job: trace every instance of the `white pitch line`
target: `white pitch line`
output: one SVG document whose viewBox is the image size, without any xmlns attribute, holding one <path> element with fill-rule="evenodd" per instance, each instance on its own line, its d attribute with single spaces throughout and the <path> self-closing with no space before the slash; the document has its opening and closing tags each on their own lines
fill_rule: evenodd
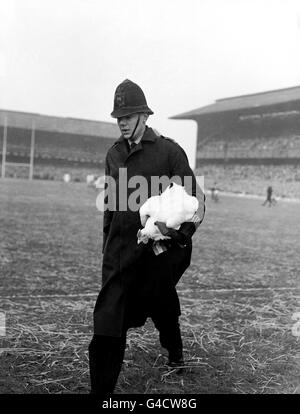
<svg viewBox="0 0 300 414">
<path fill-rule="evenodd" d="M 243 292 L 264 291 L 268 290 L 271 291 L 276 291 L 295 290 L 299 290 L 300 294 L 300 288 L 294 287 L 277 287 L 272 288 L 268 287 L 263 287 L 259 288 L 236 288 L 204 289 L 198 289 L 195 291 L 204 293 L 211 292 L 215 293 L 238 292 Z M 9 296 L 0 296 L 0 299 L 29 299 L 50 298 L 60 298 L 65 297 L 63 298 L 90 297 L 94 297 L 98 295 L 98 293 L 84 293 L 82 294 L 66 294 L 48 295 L 20 296 L 13 295 Z M 177 292 L 182 293 L 179 288 Z M 188 289 L 183 289 L 186 290 Z"/>
<path fill-rule="evenodd" d="M 0 296 L 0 299 L 30 299 L 49 298 L 53 298 L 68 297 L 72 298 L 73 297 L 92 297 L 97 295 L 97 293 L 87 293 L 83 294 L 64 294 L 44 295 L 35 295 L 31 296 L 25 295 L 16 296 L 18 295 L 4 296 Z"/>
<path fill-rule="evenodd" d="M 209 289 L 195 289 L 195 291 L 200 292 L 232 292 L 239 291 L 243 292 L 260 291 L 264 291 L 268 290 L 272 291 L 279 290 L 299 290 L 300 293 L 300 288 L 294 287 L 262 287 L 260 288 L 229 288 Z M 180 292 L 180 289 L 177 290 Z M 183 289 L 186 290 L 188 289 Z"/>
</svg>

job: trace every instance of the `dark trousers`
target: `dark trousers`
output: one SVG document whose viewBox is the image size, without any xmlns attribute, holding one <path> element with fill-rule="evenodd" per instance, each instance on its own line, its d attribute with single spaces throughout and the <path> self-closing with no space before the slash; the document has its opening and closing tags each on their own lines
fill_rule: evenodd
<svg viewBox="0 0 300 414">
<path fill-rule="evenodd" d="M 91 386 L 91 394 L 102 394 L 113 393 L 116 384 L 122 367 L 126 345 L 126 330 L 121 337 L 111 337 L 100 335 L 94 335 L 89 346 L 89 362 Z M 169 360 L 179 360 L 182 356 L 182 342 L 180 328 L 178 320 L 178 316 L 166 319 L 153 314 L 151 317 L 155 326 L 159 332 L 159 337 L 161 345 L 169 351 Z"/>
</svg>

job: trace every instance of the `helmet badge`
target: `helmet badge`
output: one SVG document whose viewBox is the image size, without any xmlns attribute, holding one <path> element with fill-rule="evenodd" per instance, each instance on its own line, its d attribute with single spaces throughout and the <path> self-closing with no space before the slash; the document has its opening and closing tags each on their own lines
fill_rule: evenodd
<svg viewBox="0 0 300 414">
<path fill-rule="evenodd" d="M 125 92 L 120 87 L 120 90 L 116 92 L 115 99 L 115 105 L 119 108 L 121 108 L 125 106 Z"/>
</svg>

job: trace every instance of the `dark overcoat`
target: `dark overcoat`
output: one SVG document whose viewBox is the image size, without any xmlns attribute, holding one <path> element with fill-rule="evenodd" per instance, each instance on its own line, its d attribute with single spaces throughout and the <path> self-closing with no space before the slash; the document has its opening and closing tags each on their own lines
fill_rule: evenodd
<svg viewBox="0 0 300 414">
<path fill-rule="evenodd" d="M 124 196 L 124 188 L 120 190 L 121 182 L 127 184 L 132 177 L 139 176 L 145 177 L 148 185 L 148 193 L 146 198 L 156 194 L 151 185 L 151 177 L 155 176 L 180 177 L 191 177 L 193 185 L 188 192 L 198 196 L 199 204 L 198 215 L 203 219 L 204 211 L 204 196 L 201 190 L 197 185 L 195 177 L 188 163 L 187 157 L 184 151 L 178 144 L 171 140 L 158 135 L 148 126 L 141 140 L 133 150 L 129 153 L 127 142 L 121 136 L 109 150 L 106 157 L 106 177 L 111 177 L 117 182 L 113 192 L 115 204 L 104 212 L 103 237 L 102 286 L 95 305 L 94 314 L 94 333 L 98 335 L 119 336 L 128 328 L 142 326 L 150 315 L 180 315 L 180 306 L 175 286 L 190 263 L 192 247 L 191 236 L 184 247 L 172 242 L 167 242 L 167 250 L 158 255 L 154 254 L 151 243 L 137 245 L 137 233 L 141 226 L 139 212 L 124 207 L 124 199 L 127 201 L 137 189 L 131 184 Z"/>
</svg>

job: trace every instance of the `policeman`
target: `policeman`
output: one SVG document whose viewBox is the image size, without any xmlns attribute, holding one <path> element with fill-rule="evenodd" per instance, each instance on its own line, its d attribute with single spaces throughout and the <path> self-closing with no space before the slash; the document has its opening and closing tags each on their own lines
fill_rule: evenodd
<svg viewBox="0 0 300 414">
<path fill-rule="evenodd" d="M 170 366 L 179 366 L 183 364 L 183 348 L 179 322 L 180 305 L 176 289 L 176 285 L 184 272 L 190 264 L 192 248 L 192 236 L 203 219 L 205 210 L 204 196 L 189 165 L 187 157 L 183 149 L 171 139 L 161 136 L 145 124 L 148 118 L 154 112 L 149 108 L 143 90 L 132 81 L 126 79 L 116 88 L 112 116 L 117 119 L 121 135 L 108 151 L 106 156 L 105 175 L 116 182 L 115 201 L 114 206 L 105 210 L 103 221 L 103 240 L 102 287 L 97 299 L 94 310 L 94 335 L 89 346 L 89 356 L 91 387 L 91 393 L 112 393 L 116 385 L 123 361 L 126 344 L 126 335 L 129 328 L 143 326 L 149 316 L 158 330 L 161 345 L 168 350 Z M 146 198 L 154 194 L 151 188 L 151 176 L 167 176 L 171 181 L 173 177 L 181 178 L 183 184 L 186 177 L 192 184 L 188 191 L 199 199 L 199 209 L 191 221 L 182 224 L 179 230 L 168 229 L 163 223 L 157 223 L 159 230 L 170 238 L 160 243 L 137 244 L 137 234 L 141 226 L 139 212 L 131 209 L 128 202 L 125 209 L 121 205 L 120 197 L 123 197 L 124 171 L 127 188 L 126 192 L 127 202 L 135 190 L 128 185 L 129 180 L 137 176 L 144 177 L 148 185 Z M 110 190 L 107 186 L 108 196 Z"/>
</svg>

